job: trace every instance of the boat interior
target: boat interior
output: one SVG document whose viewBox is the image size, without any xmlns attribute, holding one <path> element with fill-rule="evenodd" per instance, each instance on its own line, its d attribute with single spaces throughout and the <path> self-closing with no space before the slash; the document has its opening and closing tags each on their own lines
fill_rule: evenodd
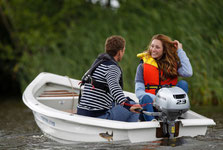
<svg viewBox="0 0 223 150">
<path fill-rule="evenodd" d="M 80 91 L 79 88 L 74 88 L 76 87 L 71 88 L 70 86 L 66 86 L 60 85 L 53 83 L 47 83 L 39 89 L 34 95 L 35 98 L 41 103 L 47 106 L 55 109 L 58 110 L 70 113 L 76 113 L 77 111 L 77 109 L 79 94 Z M 179 119 L 199 119 L 204 117 L 192 111 L 188 111 L 182 115 L 181 116 Z"/>
<path fill-rule="evenodd" d="M 49 107 L 62 111 L 72 113 L 76 113 L 77 111 L 77 107 L 79 95 L 79 92 L 80 90 L 76 88 L 67 87 L 65 86 L 59 85 L 52 83 L 47 83 L 39 89 L 34 95 L 37 100 L 41 103 Z"/>
</svg>

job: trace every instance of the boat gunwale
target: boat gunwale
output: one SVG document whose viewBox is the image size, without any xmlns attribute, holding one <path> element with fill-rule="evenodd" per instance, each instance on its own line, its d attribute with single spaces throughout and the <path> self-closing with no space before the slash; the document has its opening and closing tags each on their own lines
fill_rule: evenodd
<svg viewBox="0 0 223 150">
<path fill-rule="evenodd" d="M 42 72 L 28 85 L 23 94 L 23 101 L 31 110 L 49 117 L 72 122 L 72 123 L 76 123 L 86 125 L 96 126 L 105 128 L 109 128 L 125 130 L 139 129 L 150 128 L 159 128 L 160 126 L 159 122 L 158 121 L 152 122 L 126 122 L 96 118 L 91 117 L 83 116 L 62 111 L 49 107 L 41 103 L 35 98 L 33 93 L 35 93 L 38 89 L 44 85 L 44 84 L 49 83 L 57 84 L 70 87 L 71 86 L 69 81 L 67 77 L 44 72 Z M 211 119 L 205 117 L 194 112 L 190 110 L 187 112 L 196 114 L 200 117 L 202 118 L 198 119 L 191 119 L 191 121 L 196 120 L 200 120 L 193 124 L 192 126 L 200 126 L 215 125 L 215 122 Z M 180 119 L 178 120 L 182 122 L 183 126 L 191 126 L 190 124 L 186 121 L 187 119 Z M 71 79 L 69 80 L 73 82 L 73 84 L 76 84 L 80 82 L 79 80 Z M 123 93 L 128 93 L 132 93 L 126 91 Z M 200 124 L 205 121 L 205 124 Z"/>
</svg>

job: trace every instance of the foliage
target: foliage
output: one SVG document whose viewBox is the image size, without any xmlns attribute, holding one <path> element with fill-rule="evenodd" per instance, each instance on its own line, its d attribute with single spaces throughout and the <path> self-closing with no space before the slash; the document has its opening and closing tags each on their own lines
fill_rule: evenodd
<svg viewBox="0 0 223 150">
<path fill-rule="evenodd" d="M 31 0 L 27 1 L 23 0 L 12 0 L 7 2 L 3 0 L 4 10 L 14 28 L 13 32 L 18 39 L 19 46 L 16 48 L 6 44 L 0 44 L 1 49 L 5 48 L 7 52 L 7 57 L 11 57 L 12 50 L 22 52 L 16 55 L 17 59 L 13 70 L 19 80 L 22 90 L 41 72 L 50 72 L 63 75 L 67 75 L 73 78 L 80 79 L 83 74 L 87 70 L 98 54 L 104 51 L 104 43 L 106 38 L 111 35 L 121 35 L 125 38 L 127 43 L 125 56 L 120 64 L 123 69 L 124 75 L 124 89 L 128 91 L 134 91 L 134 83 L 135 71 L 140 60 L 136 58 L 136 54 L 144 50 L 154 34 L 162 33 L 180 41 L 190 60 L 192 64 L 194 73 L 193 77 L 186 79 L 189 83 L 189 94 L 193 104 L 222 103 L 223 99 L 222 86 L 223 80 L 221 67 L 223 66 L 223 54 L 221 50 L 223 47 L 223 15 L 221 9 L 223 6 L 223 1 L 203 0 L 146 0 L 134 1 L 120 0 L 120 8 L 112 9 L 102 6 L 98 3 L 94 4 L 89 1 L 81 0 L 74 1 L 70 0 L 46 0 Z"/>
</svg>

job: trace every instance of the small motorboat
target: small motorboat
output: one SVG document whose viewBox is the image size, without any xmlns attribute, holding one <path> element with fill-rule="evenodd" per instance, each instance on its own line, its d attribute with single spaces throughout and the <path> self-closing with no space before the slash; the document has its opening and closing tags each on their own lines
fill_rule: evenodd
<svg viewBox="0 0 223 150">
<path fill-rule="evenodd" d="M 82 90 L 79 85 L 80 81 L 78 80 L 72 79 L 67 76 L 62 76 L 50 73 L 42 72 L 28 85 L 23 94 L 23 101 L 33 112 L 36 123 L 44 134 L 48 137 L 59 142 L 70 144 L 77 142 L 94 142 L 117 141 L 127 140 L 133 143 L 137 142 L 154 141 L 159 140 L 166 136 L 163 131 L 163 128 L 165 124 L 162 120 L 146 122 L 147 121 L 131 122 L 126 122 L 109 120 L 90 117 L 83 116 L 76 114 L 79 94 L 80 90 Z M 205 135 L 208 126 L 215 125 L 215 122 L 211 119 L 205 117 L 190 110 L 188 110 L 176 118 L 174 127 L 175 131 L 173 136 L 176 137 L 188 136 L 193 137 L 199 135 Z M 124 91 L 124 94 L 137 102 L 138 100 L 134 93 Z"/>
</svg>

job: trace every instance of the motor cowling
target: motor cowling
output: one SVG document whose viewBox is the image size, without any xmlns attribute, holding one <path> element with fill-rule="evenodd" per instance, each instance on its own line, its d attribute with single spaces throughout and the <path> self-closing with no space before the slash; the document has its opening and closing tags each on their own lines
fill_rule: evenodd
<svg viewBox="0 0 223 150">
<path fill-rule="evenodd" d="M 188 110 L 190 109 L 190 104 L 188 96 L 186 92 L 180 88 L 178 87 L 163 87 L 165 88 L 161 88 L 156 95 L 156 96 L 155 100 L 153 104 L 156 109 L 158 109 L 158 111 L 162 112 L 162 116 L 165 116 L 167 120 L 172 121 L 176 120 L 179 117 Z"/>
</svg>

